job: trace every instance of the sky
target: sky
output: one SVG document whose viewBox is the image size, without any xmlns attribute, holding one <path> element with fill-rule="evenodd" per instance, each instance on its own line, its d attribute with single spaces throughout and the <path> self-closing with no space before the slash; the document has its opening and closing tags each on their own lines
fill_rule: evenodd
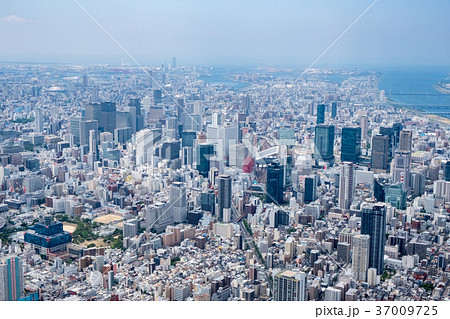
<svg viewBox="0 0 450 319">
<path fill-rule="evenodd" d="M 77 0 L 119 43 L 143 65 L 158 65 L 176 56 L 179 65 L 241 64 L 306 67 L 314 61 L 374 0 L 280 0 L 276 1 L 256 0 L 129 0 L 125 1 Z M 379 0 L 320 60 L 317 66 L 343 66 L 450 65 L 450 0 Z M 73 0 L 0 0 L 0 62 L 31 62 L 87 64 L 103 63 L 107 64 L 134 63 L 89 17 Z"/>
</svg>

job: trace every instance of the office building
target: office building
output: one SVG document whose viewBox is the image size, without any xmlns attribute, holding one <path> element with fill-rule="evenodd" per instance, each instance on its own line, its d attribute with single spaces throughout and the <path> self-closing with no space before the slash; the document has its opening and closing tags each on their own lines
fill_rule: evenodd
<svg viewBox="0 0 450 319">
<path fill-rule="evenodd" d="M 278 204 L 283 204 L 283 194 L 284 190 L 283 185 L 284 184 L 283 177 L 284 176 L 283 171 L 283 167 L 279 163 L 275 162 L 269 164 L 267 168 L 267 174 L 266 187 L 267 191 L 266 198 L 266 202 L 270 203 L 274 202 Z"/>
<path fill-rule="evenodd" d="M 384 261 L 386 222 L 386 206 L 382 203 L 370 204 L 366 203 L 362 208 L 361 213 L 361 234 L 370 236 L 369 259 L 369 268 L 377 268 L 377 274 L 381 276 L 384 266 Z"/>
<path fill-rule="evenodd" d="M 349 162 L 358 163 L 361 152 L 360 146 L 361 144 L 361 127 L 345 127 L 342 129 L 341 152 L 341 162 Z"/>
<path fill-rule="evenodd" d="M 389 145 L 389 140 L 388 136 L 382 135 L 375 135 L 372 139 L 372 147 L 371 164 L 371 168 L 374 169 L 386 170 L 388 167 Z"/>
<path fill-rule="evenodd" d="M 317 107 L 317 119 L 316 123 L 317 125 L 325 123 L 325 104 L 318 104 Z"/>
<path fill-rule="evenodd" d="M 391 175 L 392 173 L 392 179 L 393 183 L 402 183 L 404 190 L 409 188 L 410 182 L 410 173 L 411 157 L 411 153 L 407 151 L 396 151 L 392 164 Z"/>
<path fill-rule="evenodd" d="M 210 158 L 215 155 L 214 149 L 214 145 L 210 144 L 198 144 L 197 147 L 197 154 L 196 165 L 200 175 L 204 177 L 208 177 L 209 172 L 210 168 Z"/>
<path fill-rule="evenodd" d="M 321 124 L 315 127 L 315 141 L 314 156 L 318 162 L 321 161 L 334 161 L 334 137 L 335 139 L 334 130 L 334 126 Z"/>
<path fill-rule="evenodd" d="M 412 131 L 410 130 L 401 130 L 399 133 L 399 146 L 398 148 L 400 151 L 411 152 L 412 148 Z"/>
<path fill-rule="evenodd" d="M 338 103 L 336 102 L 332 102 L 331 107 L 331 118 L 334 118 L 332 119 L 336 118 L 337 114 L 337 108 L 338 104 L 337 106 Z"/>
</svg>

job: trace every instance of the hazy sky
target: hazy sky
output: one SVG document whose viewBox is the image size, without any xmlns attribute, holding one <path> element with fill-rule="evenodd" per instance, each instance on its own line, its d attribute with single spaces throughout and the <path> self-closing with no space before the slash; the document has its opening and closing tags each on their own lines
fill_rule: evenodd
<svg viewBox="0 0 450 319">
<path fill-rule="evenodd" d="M 222 63 L 307 66 L 343 32 L 373 1 L 363 0 L 253 1 L 175 0 L 129 0 L 125 1 L 87 0 L 77 0 L 142 64 L 157 65 L 176 56 L 179 64 L 218 64 Z M 450 23 L 448 17 L 450 10 L 450 0 L 380 0 L 322 59 L 320 65 L 338 66 L 347 65 L 450 65 Z M 121 50 L 72 0 L 38 0 L 0 0 L 0 61 L 76 63 L 109 63 L 132 62 Z"/>
</svg>

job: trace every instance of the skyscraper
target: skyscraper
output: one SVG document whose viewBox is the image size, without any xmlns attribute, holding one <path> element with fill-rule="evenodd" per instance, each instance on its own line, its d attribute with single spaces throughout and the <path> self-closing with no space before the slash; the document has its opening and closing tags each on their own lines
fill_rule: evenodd
<svg viewBox="0 0 450 319">
<path fill-rule="evenodd" d="M 306 274 L 303 272 L 290 270 L 286 270 L 279 273 L 274 276 L 273 286 L 274 300 L 277 301 L 306 301 Z"/>
<path fill-rule="evenodd" d="M 129 123 L 133 134 L 143 129 L 144 125 L 144 117 L 142 114 L 142 106 L 140 100 L 141 99 L 130 99 L 129 106 L 128 105 L 129 113 L 128 115 L 129 117 L 128 121 Z"/>
<path fill-rule="evenodd" d="M 315 144 L 314 155 L 317 161 L 321 160 L 326 161 L 334 161 L 334 126 L 322 124 L 315 127 Z"/>
<path fill-rule="evenodd" d="M 34 112 L 35 116 L 35 132 L 37 132 L 39 133 L 43 131 L 44 122 L 43 115 L 41 109 L 37 108 Z"/>
<path fill-rule="evenodd" d="M 316 200 L 317 179 L 317 175 L 313 175 L 305 178 L 304 187 L 304 203 L 309 203 Z"/>
<path fill-rule="evenodd" d="M 174 182 L 170 185 L 169 192 L 169 201 L 171 204 L 172 214 L 175 222 L 179 222 L 178 223 L 186 221 L 187 217 L 187 209 L 186 192 L 186 188 L 183 182 Z"/>
<path fill-rule="evenodd" d="M 210 168 L 210 158 L 215 155 L 214 154 L 214 145 L 210 144 L 198 144 L 197 147 L 197 154 L 196 165 L 200 175 L 204 177 L 208 177 L 209 172 Z"/>
<path fill-rule="evenodd" d="M 175 69 L 177 67 L 176 58 L 175 56 L 172 58 L 171 69 Z"/>
<path fill-rule="evenodd" d="M 283 167 L 279 163 L 275 162 L 269 164 L 267 168 L 267 176 L 266 185 L 267 191 L 266 198 L 266 202 L 270 203 L 274 202 L 278 204 L 283 204 L 283 190 L 284 192 L 283 183 L 284 185 L 283 178 Z"/>
<path fill-rule="evenodd" d="M 337 114 L 337 102 L 332 102 L 331 112 L 331 116 L 333 119 L 336 118 Z"/>
<path fill-rule="evenodd" d="M 157 104 L 162 103 L 162 94 L 161 90 L 157 89 L 156 88 L 153 92 L 154 102 L 155 106 Z"/>
<path fill-rule="evenodd" d="M 382 275 L 384 264 L 384 259 L 386 223 L 386 207 L 384 203 L 371 204 L 367 203 L 362 207 L 361 218 L 361 234 L 370 236 L 369 255 L 369 268 L 377 268 L 377 275 Z"/>
<path fill-rule="evenodd" d="M 361 135 L 362 139 L 367 140 L 368 140 L 368 117 L 366 116 L 362 116 L 360 119 Z"/>
<path fill-rule="evenodd" d="M 341 152 L 341 162 L 347 161 L 357 163 L 359 159 L 361 152 L 360 146 L 361 144 L 361 127 L 345 127 L 342 129 Z"/>
<path fill-rule="evenodd" d="M 230 175 L 219 175 L 218 180 L 218 217 L 219 221 L 223 221 L 228 222 L 230 221 L 231 213 L 232 186 L 232 181 Z"/>
<path fill-rule="evenodd" d="M 395 154 L 392 164 L 392 179 L 393 183 L 403 183 L 403 188 L 404 190 L 409 188 L 411 157 L 411 153 L 407 151 L 403 151 L 397 150 Z"/>
<path fill-rule="evenodd" d="M 372 137 L 372 146 L 371 165 L 372 169 L 377 169 L 386 170 L 388 167 L 389 144 L 389 140 L 388 136 L 381 135 L 377 135 Z"/>
<path fill-rule="evenodd" d="M 24 290 L 23 275 L 23 265 L 22 260 L 16 256 L 12 256 L 3 258 L 0 262 L 0 301 L 16 301 L 20 299 L 23 295 Z"/>
<path fill-rule="evenodd" d="M 412 134 L 411 130 L 401 130 L 399 134 L 399 150 L 404 151 L 411 152 L 412 144 Z"/>
<path fill-rule="evenodd" d="M 97 132 L 94 130 L 90 130 L 89 133 L 89 151 L 92 156 L 93 156 L 93 160 L 96 161 L 99 159 L 98 149 L 97 136 Z"/>
<path fill-rule="evenodd" d="M 369 267 L 369 259 L 370 239 L 370 235 L 364 235 L 358 234 L 353 237 L 353 247 L 352 264 L 352 268 L 355 280 L 360 281 L 366 281 L 367 277 L 367 271 Z"/>
<path fill-rule="evenodd" d="M 317 125 L 325 123 L 325 104 L 318 104 L 317 107 L 317 119 L 316 123 Z"/>
<path fill-rule="evenodd" d="M 339 207 L 342 209 L 348 209 L 353 201 L 355 189 L 355 181 L 354 164 L 351 162 L 344 162 L 341 164 L 340 171 L 339 194 Z"/>
</svg>

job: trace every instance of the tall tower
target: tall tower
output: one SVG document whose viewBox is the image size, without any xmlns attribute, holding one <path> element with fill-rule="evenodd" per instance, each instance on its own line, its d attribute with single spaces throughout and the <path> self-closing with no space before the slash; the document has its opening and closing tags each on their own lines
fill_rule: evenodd
<svg viewBox="0 0 450 319">
<path fill-rule="evenodd" d="M 368 140 L 368 117 L 366 116 L 362 116 L 360 119 L 361 132 L 361 136 L 363 140 Z"/>
<path fill-rule="evenodd" d="M 44 123 L 43 116 L 41 109 L 40 110 L 39 108 L 34 111 L 35 115 L 35 132 L 41 133 L 43 130 Z"/>
<path fill-rule="evenodd" d="M 172 206 L 173 216 L 175 222 L 184 222 L 187 218 L 187 213 L 186 192 L 186 188 L 183 182 L 173 182 L 170 186 L 169 190 L 169 194 L 170 202 Z"/>
<path fill-rule="evenodd" d="M 337 102 L 332 102 L 331 116 L 333 119 L 336 118 L 337 114 Z"/>
<path fill-rule="evenodd" d="M 325 123 L 325 104 L 318 104 L 317 107 L 317 119 L 316 123 L 317 125 Z"/>
<path fill-rule="evenodd" d="M 361 144 L 361 127 L 345 127 L 342 129 L 341 152 L 341 162 L 349 161 L 354 163 L 358 163 L 361 152 L 360 146 Z"/>
<path fill-rule="evenodd" d="M 355 189 L 355 181 L 354 164 L 351 162 L 343 162 L 341 165 L 340 171 L 339 194 L 339 207 L 342 209 L 349 209 L 354 197 Z"/>
<path fill-rule="evenodd" d="M 358 234 L 353 237 L 353 245 L 352 266 L 353 272 L 355 276 L 355 280 L 360 281 L 366 281 L 367 277 L 367 271 L 369 267 L 369 259 L 370 239 L 370 235 L 362 235 Z"/>
<path fill-rule="evenodd" d="M 401 151 L 399 150 L 395 152 L 394 159 L 392 165 L 392 177 L 393 183 L 397 183 L 401 182 L 403 185 L 403 191 L 409 188 L 410 173 L 411 153 L 407 151 Z"/>
<path fill-rule="evenodd" d="M 268 165 L 267 172 L 266 188 L 267 188 L 266 202 L 270 203 L 274 202 L 278 204 L 283 204 L 283 194 L 284 190 L 283 185 L 284 184 L 283 177 L 283 168 L 280 164 L 275 162 Z"/>
<path fill-rule="evenodd" d="M 384 203 L 369 204 L 369 203 L 362 206 L 361 221 L 361 234 L 368 235 L 370 236 L 370 243 L 369 268 L 377 268 L 377 274 L 381 275 L 383 271 L 384 263 L 385 238 L 386 226 L 386 207 Z"/>
<path fill-rule="evenodd" d="M 24 288 L 23 279 L 23 265 L 22 261 L 18 256 L 14 256 L 2 258 L 4 259 L 0 261 L 0 301 L 16 301 L 20 299 L 23 295 Z"/>
<path fill-rule="evenodd" d="M 334 130 L 334 126 L 330 125 L 320 124 L 315 127 L 315 142 L 314 155 L 317 161 L 320 159 L 324 161 L 334 161 L 334 137 L 335 139 Z"/>
<path fill-rule="evenodd" d="M 371 165 L 372 169 L 377 169 L 386 170 L 388 167 L 389 144 L 389 137 L 385 135 L 377 135 L 372 137 L 372 146 Z"/>
<path fill-rule="evenodd" d="M 410 130 L 401 130 L 399 134 L 399 150 L 402 151 L 411 152 L 412 146 L 412 131 Z"/>
<path fill-rule="evenodd" d="M 93 157 L 93 160 L 96 161 L 99 159 L 98 153 L 97 132 L 94 130 L 90 130 L 89 133 L 89 151 Z"/>
<path fill-rule="evenodd" d="M 230 222 L 231 212 L 232 189 L 231 178 L 229 175 L 219 175 L 218 180 L 218 217 L 219 221 Z"/>
</svg>

